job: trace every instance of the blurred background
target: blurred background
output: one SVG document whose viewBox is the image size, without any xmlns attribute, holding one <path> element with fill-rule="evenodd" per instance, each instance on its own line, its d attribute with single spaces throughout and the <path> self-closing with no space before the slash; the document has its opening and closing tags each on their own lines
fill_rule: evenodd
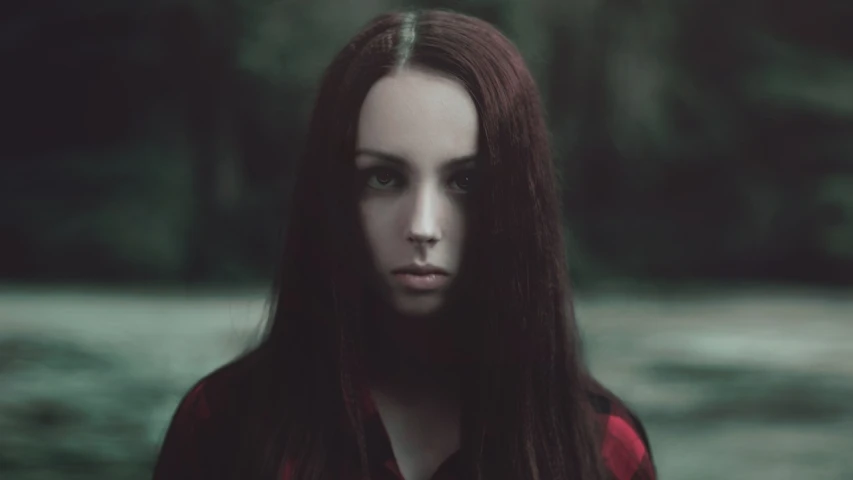
<svg viewBox="0 0 853 480">
<path fill-rule="evenodd" d="M 564 0 L 316 0 L 309 2 L 260 0 L 32 1 L 10 0 L 0 5 L 0 122 L 0 427 L 0 479 L 149 479 L 153 459 L 177 402 L 195 380 L 240 352 L 263 318 L 294 163 L 299 157 L 319 75 L 335 53 L 368 19 L 385 10 L 407 6 L 452 8 L 494 22 L 519 46 L 539 82 L 563 179 L 572 275 L 578 291 L 578 310 L 592 370 L 639 413 L 648 429 L 662 479 L 853 479 L 853 215 L 853 3 L 842 0 L 652 1 Z"/>
</svg>

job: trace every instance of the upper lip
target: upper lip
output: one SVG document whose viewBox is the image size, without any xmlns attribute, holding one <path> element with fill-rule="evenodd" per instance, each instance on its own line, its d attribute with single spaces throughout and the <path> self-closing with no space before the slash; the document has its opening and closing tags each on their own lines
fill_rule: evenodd
<svg viewBox="0 0 853 480">
<path fill-rule="evenodd" d="M 447 275 L 449 274 L 446 270 L 427 264 L 411 264 L 406 266 L 400 267 L 392 271 L 393 274 L 401 274 L 424 275 L 434 274 Z"/>
</svg>

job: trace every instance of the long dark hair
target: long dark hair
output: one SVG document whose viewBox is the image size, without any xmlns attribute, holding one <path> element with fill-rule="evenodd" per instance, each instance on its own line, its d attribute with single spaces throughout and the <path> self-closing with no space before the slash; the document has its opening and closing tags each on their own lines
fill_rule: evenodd
<svg viewBox="0 0 853 480">
<path fill-rule="evenodd" d="M 236 475 L 241 478 L 274 478 L 285 458 L 294 460 L 294 479 L 340 478 L 341 469 L 355 469 L 369 475 L 364 427 L 357 400 L 363 357 L 365 304 L 370 295 L 364 286 L 365 246 L 357 219 L 353 177 L 356 124 L 361 105 L 372 84 L 395 68 L 409 64 L 453 76 L 465 86 L 477 106 L 480 124 L 478 183 L 473 195 L 470 243 L 463 266 L 472 284 L 464 297 L 466 364 L 463 398 L 462 449 L 472 461 L 478 479 L 603 479 L 594 419 L 585 393 L 589 380 L 583 364 L 568 283 L 557 182 L 537 88 L 518 50 L 496 28 L 481 20 L 449 11 L 387 13 L 373 20 L 342 49 L 324 74 L 310 124 L 306 152 L 298 172 L 270 319 L 263 340 L 247 357 L 246 417 Z"/>
</svg>

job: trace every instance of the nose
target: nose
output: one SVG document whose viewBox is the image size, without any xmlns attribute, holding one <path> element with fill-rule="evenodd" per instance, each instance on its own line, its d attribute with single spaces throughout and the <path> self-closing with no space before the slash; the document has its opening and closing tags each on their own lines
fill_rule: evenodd
<svg viewBox="0 0 853 480">
<path fill-rule="evenodd" d="M 407 231 L 407 240 L 413 244 L 422 245 L 432 245 L 436 243 L 440 240 L 442 235 L 439 218 L 440 212 L 440 195 L 431 188 L 426 186 L 415 193 Z"/>
</svg>

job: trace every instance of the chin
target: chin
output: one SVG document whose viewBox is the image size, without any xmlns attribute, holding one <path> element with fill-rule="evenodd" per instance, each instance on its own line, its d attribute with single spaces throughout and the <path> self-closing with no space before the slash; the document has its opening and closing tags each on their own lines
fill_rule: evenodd
<svg viewBox="0 0 853 480">
<path fill-rule="evenodd" d="M 439 295 L 429 295 L 417 296 L 405 295 L 395 299 L 394 306 L 398 313 L 405 316 L 420 317 L 430 316 L 439 312 L 444 304 L 443 298 Z"/>
</svg>

